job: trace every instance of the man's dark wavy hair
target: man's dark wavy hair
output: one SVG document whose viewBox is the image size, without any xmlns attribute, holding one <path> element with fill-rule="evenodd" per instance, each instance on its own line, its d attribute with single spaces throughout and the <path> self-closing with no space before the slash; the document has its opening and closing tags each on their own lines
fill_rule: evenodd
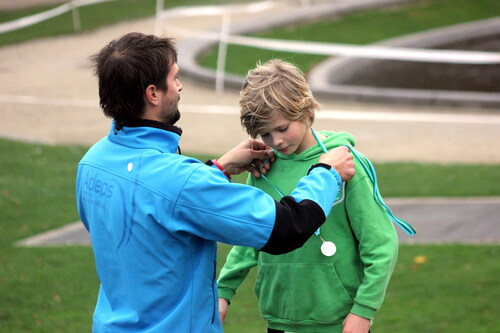
<svg viewBox="0 0 500 333">
<path fill-rule="evenodd" d="M 94 66 L 95 74 L 98 78 L 100 103 L 105 115 L 112 118 L 119 123 L 139 119 L 145 111 L 144 91 L 150 85 L 154 85 L 163 92 L 167 90 L 166 78 L 172 65 L 177 62 L 177 52 L 173 39 L 133 32 L 112 41 L 98 52 L 90 57 Z"/>
</svg>

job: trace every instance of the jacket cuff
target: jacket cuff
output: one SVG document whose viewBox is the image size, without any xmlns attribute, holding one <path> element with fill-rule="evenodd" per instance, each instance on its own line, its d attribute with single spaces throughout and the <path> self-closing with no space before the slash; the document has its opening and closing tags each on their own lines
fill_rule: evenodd
<svg viewBox="0 0 500 333">
<path fill-rule="evenodd" d="M 322 167 L 328 169 L 326 170 L 330 170 L 332 168 L 331 165 L 323 163 L 318 163 L 313 165 L 309 168 L 309 169 L 307 173 L 308 176 L 311 171 L 311 170 L 318 167 Z"/>
<path fill-rule="evenodd" d="M 208 166 L 214 167 L 221 171 L 230 181 L 231 179 L 231 175 L 225 170 L 223 168 L 217 161 L 218 160 L 208 160 L 204 163 Z"/>
<path fill-rule="evenodd" d="M 375 316 L 375 314 L 377 310 L 374 309 L 366 306 L 355 303 L 351 309 L 351 311 L 350 312 L 357 315 L 368 319 L 373 320 Z"/>
<path fill-rule="evenodd" d="M 311 166 L 308 171 L 307 174 L 308 175 L 312 172 L 317 172 L 317 170 L 325 169 L 329 171 L 330 173 L 334 175 L 336 181 L 339 188 L 339 191 L 342 186 L 343 182 L 341 178 L 339 173 L 333 168 L 330 165 L 322 163 L 318 163 L 316 164 Z"/>
<path fill-rule="evenodd" d="M 221 298 L 227 299 L 230 305 L 235 294 L 231 289 L 225 288 L 218 288 L 218 297 Z"/>
</svg>

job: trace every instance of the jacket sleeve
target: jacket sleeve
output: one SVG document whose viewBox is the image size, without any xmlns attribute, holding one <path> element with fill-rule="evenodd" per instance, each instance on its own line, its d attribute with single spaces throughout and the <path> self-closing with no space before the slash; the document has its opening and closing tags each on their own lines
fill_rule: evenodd
<svg viewBox="0 0 500 333">
<path fill-rule="evenodd" d="M 331 208 L 341 184 L 340 175 L 333 169 L 319 167 L 312 169 L 309 174 L 302 178 L 290 196 L 283 198 L 280 202 L 276 202 L 267 194 L 259 189 L 244 185 L 230 183 L 221 171 L 215 168 L 200 164 L 191 173 L 177 194 L 172 215 L 174 223 L 165 224 L 172 233 L 187 233 L 207 239 L 234 245 L 248 246 L 274 254 L 286 253 L 302 246 L 324 221 Z"/>
<path fill-rule="evenodd" d="M 283 197 L 279 203 L 276 203 L 276 216 L 275 225 L 268 241 L 261 251 L 273 254 L 279 254 L 286 253 L 303 246 L 313 233 L 323 224 L 331 210 L 333 203 L 342 183 L 340 177 L 336 171 L 319 167 L 310 170 L 307 176 L 302 178 L 290 196 Z M 323 182 L 326 177 L 327 182 Z M 329 185 L 332 190 L 328 190 Z"/>
<path fill-rule="evenodd" d="M 349 192 L 346 198 L 346 206 L 352 230 L 359 242 L 360 257 L 364 267 L 362 282 L 357 291 L 351 312 L 366 318 L 373 319 L 376 312 L 381 306 L 384 299 L 386 290 L 397 260 L 398 250 L 398 238 L 393 223 L 387 216 L 385 211 L 375 200 L 373 194 L 373 185 L 363 169 L 358 169 L 358 164 L 356 164 L 356 179 L 351 180 Z"/>
<path fill-rule="evenodd" d="M 255 249 L 250 247 L 234 246 L 227 255 L 226 261 L 219 274 L 219 277 L 217 281 L 219 297 L 224 298 L 231 302 L 238 288 L 248 275 L 251 269 L 257 265 L 259 252 Z"/>
</svg>

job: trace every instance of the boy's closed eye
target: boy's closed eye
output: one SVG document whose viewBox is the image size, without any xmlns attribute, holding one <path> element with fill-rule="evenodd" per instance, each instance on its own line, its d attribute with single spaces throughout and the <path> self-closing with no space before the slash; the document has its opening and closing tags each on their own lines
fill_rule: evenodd
<svg viewBox="0 0 500 333">
<path fill-rule="evenodd" d="M 275 131 L 280 132 L 278 133 L 283 133 L 287 131 L 288 129 L 288 125 L 280 127 L 279 127 L 274 130 Z M 267 137 L 271 134 L 267 132 L 260 134 L 260 137 L 263 138 Z"/>
<path fill-rule="evenodd" d="M 288 126 L 284 126 L 279 128 L 278 127 L 277 131 L 282 133 L 287 131 L 288 130 Z"/>
</svg>

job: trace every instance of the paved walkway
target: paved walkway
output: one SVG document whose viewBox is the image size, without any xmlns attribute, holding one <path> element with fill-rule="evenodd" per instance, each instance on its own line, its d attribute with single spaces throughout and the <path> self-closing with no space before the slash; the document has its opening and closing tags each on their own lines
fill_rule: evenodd
<svg viewBox="0 0 500 333">
<path fill-rule="evenodd" d="M 491 198 L 421 198 L 389 199 L 385 200 L 397 217 L 410 222 L 417 232 L 417 236 L 409 236 L 396 227 L 401 243 L 412 244 L 440 244 L 445 243 L 478 244 L 483 243 L 500 244 L 500 226 L 499 222 L 500 204 L 500 196 Z M 79 221 L 23 240 L 17 243 L 22 246 L 90 245 L 89 236 L 81 222 Z"/>
<path fill-rule="evenodd" d="M 76 144 L 91 145 L 107 133 L 110 121 L 104 117 L 98 107 L 96 79 L 92 76 L 88 57 L 114 38 L 131 31 L 155 32 L 154 19 L 145 19 L 116 25 L 83 34 L 46 39 L 0 48 L 0 114 L 5 121 L 0 122 L 0 137 L 53 144 Z M 491 110 L 408 107 L 341 102 L 321 99 L 322 108 L 314 125 L 317 130 L 326 129 L 351 132 L 357 137 L 359 150 L 376 162 L 399 161 L 417 161 L 433 163 L 500 163 L 500 116 Z M 488 198 L 484 200 L 461 199 L 387 200 L 397 216 L 410 222 L 419 232 L 413 242 L 442 242 L 446 241 L 485 242 L 500 242 L 500 198 Z M 214 93 L 214 88 L 181 77 L 184 86 L 181 102 L 182 119 L 178 124 L 185 130 L 180 144 L 184 151 L 203 152 L 219 155 L 247 137 L 239 125 L 237 102 L 238 90 L 228 90 L 223 93 Z M 176 34 L 172 27 L 188 28 L 195 32 L 217 27 L 220 23 L 219 18 L 207 17 L 202 19 L 172 19 L 164 26 L 165 34 L 181 40 L 186 36 Z M 67 244 L 70 233 L 76 235 L 75 242 L 89 242 L 81 227 L 69 226 L 62 241 Z M 256 19 L 235 14 L 234 20 Z M 45 235 L 44 244 L 56 242 Z M 278 15 L 286 15 L 286 10 L 280 8 Z"/>
</svg>

